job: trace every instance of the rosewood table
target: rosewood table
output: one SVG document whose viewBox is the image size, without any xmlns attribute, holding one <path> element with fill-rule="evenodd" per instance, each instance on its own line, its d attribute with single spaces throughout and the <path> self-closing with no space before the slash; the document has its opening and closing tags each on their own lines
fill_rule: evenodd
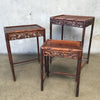
<svg viewBox="0 0 100 100">
<path fill-rule="evenodd" d="M 41 47 L 41 90 L 43 90 L 43 83 L 47 75 L 49 78 L 49 73 L 59 74 L 66 75 L 75 76 L 76 78 L 77 85 L 76 88 L 76 94 L 77 98 L 79 94 L 79 90 L 80 78 L 81 68 L 87 63 L 89 63 L 89 59 L 91 44 L 93 31 L 94 23 L 94 19 L 96 18 L 89 16 L 82 16 L 66 15 L 60 15 L 56 16 L 50 17 L 50 40 L 47 40 Z M 50 72 L 49 69 L 49 58 L 50 56 L 50 61 L 51 63 L 51 58 L 56 56 L 57 57 L 71 58 L 76 59 L 77 59 L 77 68 L 76 75 L 75 75 L 68 73 L 54 72 Z M 63 40 L 63 31 L 64 25 L 70 26 L 74 27 L 83 28 L 82 35 L 82 40 L 80 41 L 73 41 Z M 83 49 L 85 33 L 86 26 L 87 28 L 90 24 L 91 26 L 91 31 L 89 43 L 88 52 L 87 59 L 86 57 L 84 62 L 82 65 L 82 59 L 85 57 L 81 57 L 83 56 Z M 52 40 L 52 26 L 53 24 L 60 25 L 62 26 L 61 33 L 61 40 Z M 46 61 L 45 66 L 46 72 L 44 76 L 43 72 L 43 56 L 45 56 Z"/>
<path fill-rule="evenodd" d="M 64 25 L 70 26 L 74 27 L 83 28 L 82 37 L 82 45 L 84 45 L 84 41 L 86 26 L 87 28 L 90 24 L 91 26 L 91 32 L 90 37 L 88 50 L 88 54 L 86 59 L 87 59 L 84 64 L 89 63 L 90 50 L 91 46 L 92 36 L 93 32 L 94 22 L 95 18 L 91 16 L 82 16 L 68 15 L 56 15 L 58 16 L 54 16 L 50 17 L 50 39 L 52 39 L 52 25 L 54 24 L 63 26 L 62 27 L 61 34 L 62 32 L 61 36 L 61 40 L 63 40 L 63 31 Z"/>
<path fill-rule="evenodd" d="M 79 92 L 80 76 L 81 70 L 82 54 L 82 42 L 80 41 L 76 41 L 60 40 L 54 40 L 50 39 L 46 41 L 41 47 L 41 89 L 43 92 L 43 84 L 46 77 L 46 76 L 49 77 L 49 73 L 58 74 L 67 75 L 76 77 L 77 86 L 76 87 L 76 95 L 78 98 Z M 77 70 L 76 74 L 67 73 L 57 72 L 53 72 L 49 71 L 49 57 L 57 57 L 68 58 L 77 59 Z M 45 75 L 44 76 L 43 69 L 43 64 L 44 66 L 43 61 L 43 56 L 45 57 L 46 61 L 45 65 L 46 71 Z"/>
<path fill-rule="evenodd" d="M 16 81 L 16 79 L 14 69 L 14 64 L 17 64 L 31 61 L 39 59 L 37 60 L 40 61 L 39 46 L 39 37 L 43 36 L 43 40 L 45 43 L 45 29 L 42 27 L 38 25 L 34 24 L 32 25 L 28 25 L 14 26 L 4 27 L 5 36 L 6 40 L 6 42 L 8 53 L 9 60 L 10 64 L 13 77 L 13 80 Z M 38 58 L 35 58 L 30 60 L 24 61 L 13 63 L 13 60 L 11 52 L 10 43 L 11 40 L 24 39 L 28 38 L 32 38 L 35 37 L 37 38 L 37 46 L 38 54 Z"/>
</svg>

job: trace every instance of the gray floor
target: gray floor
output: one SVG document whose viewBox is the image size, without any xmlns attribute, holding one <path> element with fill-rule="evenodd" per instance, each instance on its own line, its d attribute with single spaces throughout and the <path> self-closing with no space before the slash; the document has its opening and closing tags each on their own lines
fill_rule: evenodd
<svg viewBox="0 0 100 100">
<path fill-rule="evenodd" d="M 53 99 L 58 100 L 100 100 L 100 55 L 91 55 L 90 59 L 90 63 L 83 68 L 81 74 L 80 93 L 79 97 L 77 98 L 75 97 L 76 83 L 74 78 L 72 77 L 62 75 L 58 75 L 50 74 L 50 77 L 45 80 L 44 85 L 44 90 L 45 91 L 41 92 L 40 87 L 40 64 L 36 61 L 28 63 L 20 64 L 15 66 L 16 79 L 17 79 L 15 83 L 12 79 L 12 74 L 10 68 L 9 61 L 7 55 L 0 55 L 0 100 L 55 100 Z M 73 75 L 76 71 L 76 67 L 77 61 L 75 60 L 70 59 L 54 58 L 50 68 L 50 70 L 56 71 L 73 73 Z M 30 55 L 13 55 L 14 61 L 23 60 L 28 59 L 33 57 Z"/>
</svg>

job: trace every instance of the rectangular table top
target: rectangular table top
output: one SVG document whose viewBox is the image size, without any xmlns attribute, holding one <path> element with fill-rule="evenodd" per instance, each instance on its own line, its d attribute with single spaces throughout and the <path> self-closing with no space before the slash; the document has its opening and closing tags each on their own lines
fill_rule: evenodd
<svg viewBox="0 0 100 100">
<path fill-rule="evenodd" d="M 54 16 L 50 17 L 50 20 L 52 24 L 65 25 L 76 27 L 80 27 L 81 28 L 86 27 L 94 23 L 94 17 L 90 16 L 83 16 L 69 15 L 56 15 L 58 16 Z"/>
<path fill-rule="evenodd" d="M 44 30 L 44 28 L 36 24 L 32 24 L 34 25 L 26 25 L 14 26 L 4 27 L 4 29 L 5 33 L 9 33 L 20 32 L 27 32 L 25 31 L 29 32 L 28 31 L 40 30 Z"/>
<path fill-rule="evenodd" d="M 69 50 L 67 49 L 71 50 L 71 49 L 75 51 L 75 50 L 80 51 L 81 51 L 82 48 L 81 41 L 76 41 L 62 40 L 56 40 L 48 39 L 41 47 L 41 49 L 50 49 L 51 51 L 51 49 L 55 50 L 53 49 L 58 50 Z"/>
<path fill-rule="evenodd" d="M 82 16 L 70 15 L 58 15 L 56 16 L 50 17 L 50 19 L 59 19 L 57 20 L 61 19 L 64 20 L 62 19 L 73 21 L 71 20 L 80 21 L 84 21 L 93 20 L 94 17 L 90 16 Z"/>
</svg>

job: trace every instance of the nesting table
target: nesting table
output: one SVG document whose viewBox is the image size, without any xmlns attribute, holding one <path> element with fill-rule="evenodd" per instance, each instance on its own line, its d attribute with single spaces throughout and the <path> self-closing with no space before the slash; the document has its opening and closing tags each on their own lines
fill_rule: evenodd
<svg viewBox="0 0 100 100">
<path fill-rule="evenodd" d="M 44 80 L 47 78 L 45 77 L 49 77 L 49 73 L 58 74 L 67 75 L 77 77 L 75 78 L 76 80 L 77 85 L 76 88 L 76 97 L 80 96 L 79 95 L 80 76 L 81 72 L 81 68 L 87 63 L 89 63 L 90 50 L 91 46 L 92 37 L 94 24 L 94 19 L 96 18 L 89 16 L 83 16 L 67 15 L 60 15 L 56 16 L 50 17 L 50 40 L 47 40 L 41 47 L 41 89 L 43 92 L 43 86 Z M 49 69 L 49 57 L 50 59 L 50 63 L 52 57 L 58 57 L 69 58 L 76 59 L 77 61 L 77 67 L 76 74 L 67 73 L 57 72 L 50 72 Z M 80 41 L 73 41 L 63 40 L 63 33 L 64 25 L 70 26 L 74 27 L 83 28 L 82 36 L 82 40 Z M 86 27 L 89 27 L 87 26 L 91 25 L 91 31 L 89 43 L 88 52 L 87 58 L 84 58 L 83 55 L 83 47 L 84 43 L 85 31 Z M 52 26 L 53 24 L 60 25 L 62 26 L 61 33 L 61 40 L 52 40 Z M 43 74 L 43 56 L 46 57 L 46 61 L 45 66 L 46 72 L 47 73 Z M 85 59 L 84 63 L 82 65 L 82 59 Z"/>
<path fill-rule="evenodd" d="M 42 27 L 36 24 L 32 24 L 34 25 L 26 25 L 14 26 L 4 27 L 4 29 L 6 41 L 7 48 L 9 60 L 10 64 L 13 77 L 13 80 L 16 81 L 16 79 L 14 69 L 14 64 L 24 63 L 27 62 L 35 60 L 39 59 L 37 60 L 40 61 L 39 46 L 39 37 L 43 36 L 43 40 L 45 43 L 45 29 Z M 12 57 L 11 49 L 10 45 L 10 41 L 20 39 L 32 38 L 35 37 L 37 38 L 37 44 L 38 54 L 38 58 L 35 58 L 30 60 L 18 62 L 14 63 Z"/>
<path fill-rule="evenodd" d="M 90 24 L 91 26 L 91 32 L 90 37 L 88 50 L 88 54 L 85 62 L 84 63 L 84 64 L 89 63 L 90 50 L 91 46 L 92 37 L 93 33 L 94 23 L 95 18 L 91 16 L 83 16 L 69 15 L 56 15 L 58 16 L 54 16 L 50 17 L 50 39 L 52 39 L 52 26 L 53 24 L 60 25 L 61 25 L 62 28 L 61 33 L 61 40 L 63 40 L 63 33 L 64 25 L 69 26 L 81 28 L 83 29 L 82 34 L 82 45 L 84 45 L 84 41 L 86 26 L 87 28 Z"/>
<path fill-rule="evenodd" d="M 82 55 L 82 42 L 80 41 L 76 41 L 60 40 L 56 40 L 48 39 L 41 47 L 41 89 L 43 92 L 43 84 L 46 77 L 46 76 L 49 77 L 49 73 L 58 74 L 64 75 L 68 75 L 71 76 L 76 77 L 77 86 L 76 87 L 76 94 L 77 98 L 79 94 L 79 90 L 80 76 L 81 69 Z M 76 59 L 78 61 L 77 64 L 77 71 L 75 76 L 75 74 L 67 73 L 57 72 L 53 72 L 49 71 L 49 57 L 54 57 L 69 58 Z M 46 71 L 46 72 L 44 75 L 43 72 L 43 64 L 44 66 L 43 61 L 43 57 L 45 57 L 46 61 L 45 65 Z"/>
</svg>

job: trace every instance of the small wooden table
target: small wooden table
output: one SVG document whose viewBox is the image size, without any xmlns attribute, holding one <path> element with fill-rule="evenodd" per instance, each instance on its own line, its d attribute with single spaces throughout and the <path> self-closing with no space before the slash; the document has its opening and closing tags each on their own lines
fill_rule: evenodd
<svg viewBox="0 0 100 100">
<path fill-rule="evenodd" d="M 82 16 L 68 15 L 59 15 L 51 17 L 50 18 L 50 39 L 52 39 L 52 24 L 61 25 L 62 27 L 61 34 L 62 32 L 61 36 L 61 40 L 63 40 L 63 31 L 64 25 L 70 26 L 74 27 L 83 28 L 82 37 L 82 45 L 84 45 L 85 30 L 87 26 L 88 27 L 90 24 L 91 26 L 91 31 L 89 43 L 88 52 L 87 58 L 86 62 L 89 63 L 89 59 L 90 53 L 91 44 L 93 32 L 94 22 L 95 18 L 91 16 Z"/>
<path fill-rule="evenodd" d="M 82 42 L 80 41 L 76 41 L 60 40 L 54 40 L 50 39 L 46 41 L 41 47 L 41 89 L 43 92 L 43 84 L 46 77 L 46 76 L 49 77 L 49 73 L 59 74 L 72 76 L 76 77 L 77 86 L 76 87 L 76 95 L 78 98 L 79 92 L 80 76 L 81 70 L 82 54 Z M 77 59 L 77 70 L 76 74 L 67 73 L 57 72 L 50 72 L 49 69 L 49 57 L 57 57 L 68 58 Z M 45 66 L 46 72 L 44 76 L 43 69 L 43 65 L 46 65 Z M 43 56 L 45 57 L 46 63 L 44 64 L 43 63 Z"/>
<path fill-rule="evenodd" d="M 32 25 L 26 25 L 16 26 L 4 27 L 5 36 L 6 40 L 6 42 L 8 53 L 9 60 L 11 67 L 13 78 L 14 81 L 16 81 L 16 79 L 14 69 L 14 64 L 16 64 L 32 61 L 38 59 L 38 61 L 40 61 L 39 46 L 39 37 L 43 36 L 43 40 L 45 43 L 45 29 L 42 27 L 38 25 L 34 24 Z M 11 53 L 10 42 L 11 40 L 24 39 L 28 38 L 32 38 L 35 37 L 37 38 L 37 44 L 38 54 L 38 58 L 35 58 L 30 60 L 19 62 L 13 63 L 12 54 Z"/>
</svg>

